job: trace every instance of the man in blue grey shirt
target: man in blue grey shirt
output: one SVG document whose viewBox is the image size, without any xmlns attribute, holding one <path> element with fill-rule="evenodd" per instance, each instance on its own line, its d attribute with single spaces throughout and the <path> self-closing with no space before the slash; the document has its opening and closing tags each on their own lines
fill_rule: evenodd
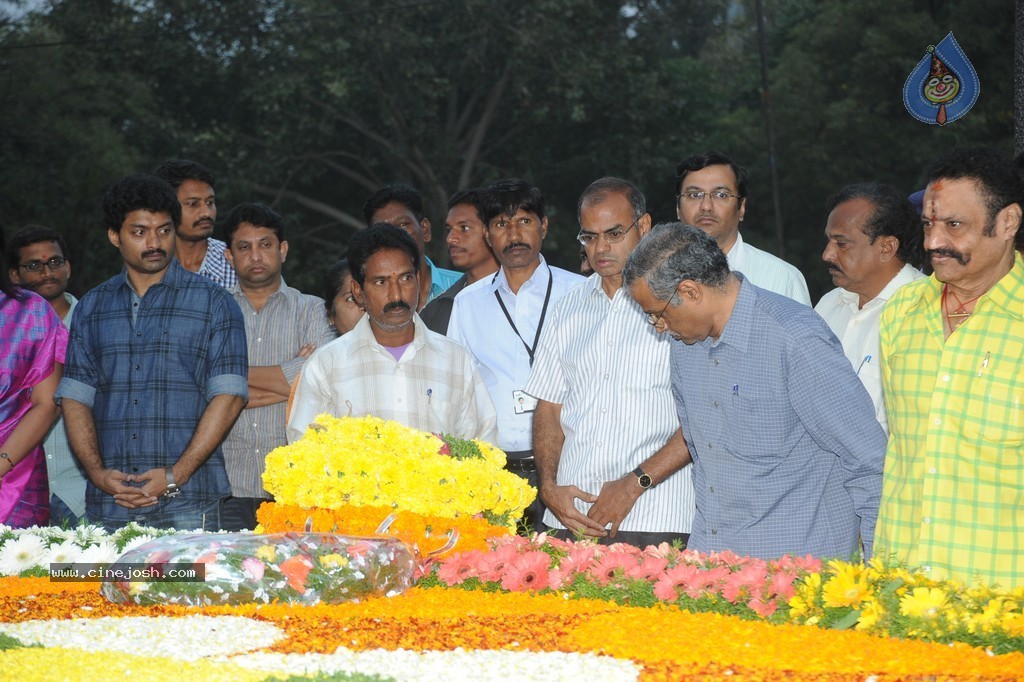
<svg viewBox="0 0 1024 682">
<path fill-rule="evenodd" d="M 57 390 L 71 447 L 87 475 L 86 512 L 89 521 L 113 530 L 131 521 L 154 527 L 219 530 L 221 500 L 231 494 L 220 445 L 247 400 L 247 356 L 245 331 L 240 309 L 226 289 L 184 269 L 174 257 L 175 231 L 182 211 L 171 186 L 156 176 L 129 176 L 115 183 L 103 198 L 103 222 L 110 242 L 120 252 L 124 265 L 122 272 L 89 292 L 79 303 L 71 329 L 64 376 Z"/>
<path fill-rule="evenodd" d="M 788 554 L 849 558 L 863 545 L 864 558 L 870 557 L 879 502 L 886 440 L 870 400 L 833 333 L 810 308 L 753 285 L 738 273 L 730 273 L 726 257 L 713 239 L 697 228 L 674 223 L 659 225 L 636 247 L 624 271 L 624 282 L 659 333 L 667 331 L 676 339 L 671 351 L 672 380 L 681 427 L 692 459 L 697 508 L 688 547 L 703 552 L 726 550 L 766 559 Z"/>
</svg>

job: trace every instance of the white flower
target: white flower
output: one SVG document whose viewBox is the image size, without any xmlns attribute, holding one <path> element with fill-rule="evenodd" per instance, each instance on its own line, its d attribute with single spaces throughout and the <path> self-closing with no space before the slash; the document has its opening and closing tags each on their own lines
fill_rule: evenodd
<svg viewBox="0 0 1024 682">
<path fill-rule="evenodd" d="M 41 565 L 47 553 L 46 545 L 39 537 L 33 534 L 25 533 L 13 540 L 6 542 L 0 550 L 0 575 L 9 575 L 16 576 L 24 571 Z"/>
<path fill-rule="evenodd" d="M 117 560 L 119 555 L 113 542 L 109 540 L 105 540 L 97 544 L 86 548 L 78 558 L 78 562 L 83 563 L 112 563 Z"/>
<path fill-rule="evenodd" d="M 84 549 L 92 546 L 103 541 L 108 537 L 106 532 L 102 527 L 93 525 L 81 525 L 73 530 L 72 538 L 74 542 Z"/>
<path fill-rule="evenodd" d="M 154 539 L 152 535 L 148 534 L 142 534 L 129 541 L 124 547 L 121 553 L 121 556 L 130 551 Z"/>
<path fill-rule="evenodd" d="M 76 562 L 82 553 L 82 549 L 72 541 L 66 541 L 59 544 L 51 545 L 48 549 L 47 555 L 45 559 L 45 564 L 58 563 L 64 564 Z"/>
</svg>

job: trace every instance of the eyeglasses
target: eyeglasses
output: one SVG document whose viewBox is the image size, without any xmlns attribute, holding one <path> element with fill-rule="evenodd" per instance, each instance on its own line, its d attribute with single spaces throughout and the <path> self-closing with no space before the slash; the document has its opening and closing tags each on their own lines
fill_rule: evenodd
<svg viewBox="0 0 1024 682">
<path fill-rule="evenodd" d="M 689 190 L 677 195 L 677 197 L 686 201 L 697 203 L 702 202 L 705 196 L 711 197 L 712 202 L 721 202 L 733 198 L 740 198 L 740 195 L 734 194 L 724 190 L 719 190 L 705 191 Z"/>
<path fill-rule="evenodd" d="M 63 257 L 55 256 L 46 261 L 35 260 L 29 261 L 19 266 L 29 272 L 41 272 L 45 266 L 52 271 L 59 270 L 65 266 L 67 259 Z"/>
<path fill-rule="evenodd" d="M 587 247 L 597 244 L 599 238 L 603 235 L 608 244 L 614 244 L 622 241 L 630 230 L 635 227 L 642 216 L 639 216 L 628 228 L 624 229 L 616 227 L 601 233 L 585 232 L 581 231 L 577 236 L 577 240 L 582 246 Z"/>
<path fill-rule="evenodd" d="M 672 304 L 679 292 L 676 292 L 668 301 L 661 311 L 656 315 L 652 313 L 647 313 L 647 322 L 653 326 L 656 326 L 662 319 L 668 308 Z"/>
</svg>

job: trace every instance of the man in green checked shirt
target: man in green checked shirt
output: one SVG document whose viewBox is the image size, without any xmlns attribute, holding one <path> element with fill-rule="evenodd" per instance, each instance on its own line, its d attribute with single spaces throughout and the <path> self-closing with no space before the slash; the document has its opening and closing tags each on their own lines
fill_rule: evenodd
<svg viewBox="0 0 1024 682">
<path fill-rule="evenodd" d="M 1009 158 L 992 149 L 965 149 L 949 153 L 930 166 L 922 213 L 925 249 L 935 274 L 899 289 L 884 309 L 881 322 L 881 355 L 884 398 L 891 429 L 875 543 L 875 556 L 893 558 L 932 577 L 1011 588 L 1024 586 L 1024 262 L 1013 246 L 1021 221 L 1021 184 Z"/>
</svg>

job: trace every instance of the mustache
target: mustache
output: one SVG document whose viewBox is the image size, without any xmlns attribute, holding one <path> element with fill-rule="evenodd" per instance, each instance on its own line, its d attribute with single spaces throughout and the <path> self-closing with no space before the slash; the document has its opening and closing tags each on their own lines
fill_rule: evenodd
<svg viewBox="0 0 1024 682">
<path fill-rule="evenodd" d="M 963 266 L 965 266 L 969 259 L 962 253 L 952 249 L 944 248 L 937 249 L 926 250 L 926 255 L 930 260 L 934 255 L 950 257 L 954 259 Z"/>
<path fill-rule="evenodd" d="M 385 305 L 382 311 L 383 313 L 387 313 L 393 310 L 411 310 L 411 306 L 404 301 L 393 301 Z"/>
<path fill-rule="evenodd" d="M 518 242 L 512 242 L 503 249 L 503 253 L 507 253 L 515 248 L 525 248 L 529 249 L 530 245 L 526 243 Z"/>
<path fill-rule="evenodd" d="M 835 264 L 828 261 L 827 268 L 830 273 L 834 272 L 836 273 L 843 274 L 842 269 Z"/>
<path fill-rule="evenodd" d="M 166 257 L 168 253 L 164 250 L 159 248 L 152 250 L 142 252 L 142 259 L 153 255 L 160 255 Z"/>
</svg>

